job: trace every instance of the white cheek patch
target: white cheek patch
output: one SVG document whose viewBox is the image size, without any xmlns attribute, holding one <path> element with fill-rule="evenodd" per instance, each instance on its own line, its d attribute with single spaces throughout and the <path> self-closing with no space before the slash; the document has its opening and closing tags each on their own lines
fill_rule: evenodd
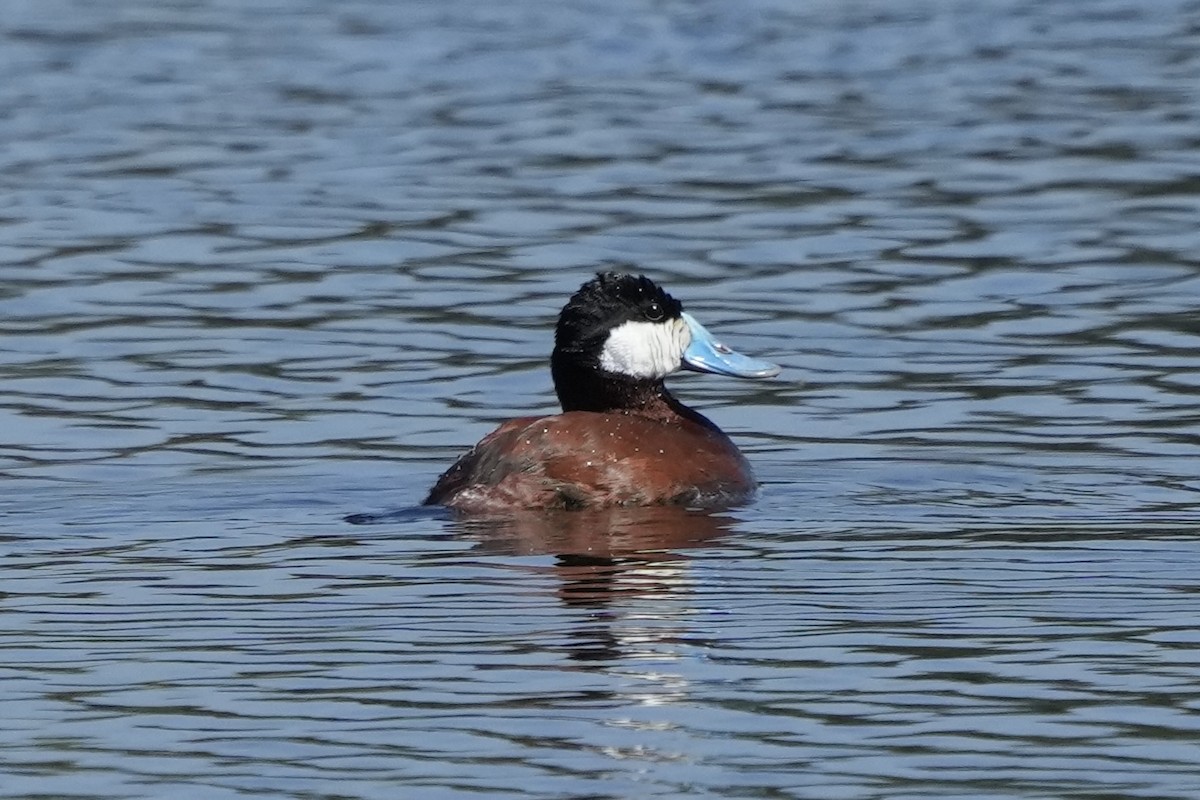
<svg viewBox="0 0 1200 800">
<path fill-rule="evenodd" d="M 681 368 L 682 355 L 690 343 L 690 330 L 682 319 L 674 319 L 656 323 L 641 321 L 626 322 L 611 331 L 600 355 L 600 366 L 606 371 L 641 379 L 661 379 Z"/>
</svg>

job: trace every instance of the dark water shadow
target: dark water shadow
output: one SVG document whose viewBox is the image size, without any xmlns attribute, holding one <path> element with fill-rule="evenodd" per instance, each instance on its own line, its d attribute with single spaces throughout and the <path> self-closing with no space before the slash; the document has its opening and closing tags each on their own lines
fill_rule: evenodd
<svg viewBox="0 0 1200 800">
<path fill-rule="evenodd" d="M 412 506 L 390 511 L 375 513 L 355 513 L 343 517 L 343 521 L 355 525 L 382 525 L 412 522 L 426 520 L 446 520 L 453 519 L 455 512 L 440 506 Z"/>
<path fill-rule="evenodd" d="M 558 598 L 565 607 L 584 611 L 569 630 L 564 650 L 570 660 L 588 663 L 613 661 L 665 647 L 679 635 L 690 615 L 692 587 L 688 550 L 713 545 L 731 530 L 735 520 L 713 512 L 671 507 L 656 507 L 544 513 L 522 512 L 499 518 L 464 518 L 451 521 L 451 530 L 476 542 L 478 552 L 508 556 L 552 555 Z"/>
<path fill-rule="evenodd" d="M 680 633 L 690 615 L 692 583 L 688 550 L 715 544 L 735 526 L 737 520 L 720 512 L 670 506 L 564 511 L 516 511 L 500 516 L 463 516 L 444 508 L 417 506 L 376 514 L 353 514 L 344 519 L 354 525 L 385 525 L 424 520 L 446 520 L 449 534 L 475 543 L 474 553 L 497 557 L 551 556 L 557 595 L 564 607 L 584 611 L 569 630 L 565 653 L 570 660 L 590 663 L 619 660 L 649 649 L 667 647 Z M 631 620 L 636 617 L 637 636 L 630 636 Z"/>
<path fill-rule="evenodd" d="M 582 563 L 594 561 L 651 560 L 683 557 L 674 552 L 708 544 L 729 530 L 733 523 L 732 519 L 715 512 L 668 506 L 569 511 L 520 511 L 496 517 L 458 517 L 452 519 L 450 527 L 455 532 L 478 541 L 481 549 L 498 554 L 513 555 L 556 555 L 561 560 Z"/>
</svg>

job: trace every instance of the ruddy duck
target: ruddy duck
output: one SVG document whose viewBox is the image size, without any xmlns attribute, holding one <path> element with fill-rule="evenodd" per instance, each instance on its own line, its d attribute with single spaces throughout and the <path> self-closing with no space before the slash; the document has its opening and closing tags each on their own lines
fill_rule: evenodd
<svg viewBox="0 0 1200 800">
<path fill-rule="evenodd" d="M 664 379 L 681 368 L 745 378 L 768 378 L 779 374 L 779 366 L 738 354 L 716 341 L 675 299 L 646 277 L 606 272 L 583 284 L 562 310 L 557 323 L 551 363 L 552 378 L 563 414 L 510 420 L 479 442 L 439 478 L 424 502 L 479 513 L 522 508 L 527 509 L 679 504 L 714 506 L 745 502 L 757 486 L 748 463 L 731 441 L 712 421 L 678 401 L 665 387 Z"/>
</svg>

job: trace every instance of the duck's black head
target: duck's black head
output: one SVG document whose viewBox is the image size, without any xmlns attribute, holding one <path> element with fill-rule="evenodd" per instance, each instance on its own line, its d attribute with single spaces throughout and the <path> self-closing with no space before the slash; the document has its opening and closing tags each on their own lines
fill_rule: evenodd
<svg viewBox="0 0 1200 800">
<path fill-rule="evenodd" d="M 603 272 L 582 285 L 563 308 L 557 324 L 551 364 L 555 388 L 563 410 L 610 411 L 642 407 L 665 395 L 664 378 L 682 367 L 743 377 L 768 377 L 778 373 L 778 367 L 741 356 L 716 342 L 709 333 L 682 309 L 682 304 L 647 277 L 615 272 Z"/>
</svg>

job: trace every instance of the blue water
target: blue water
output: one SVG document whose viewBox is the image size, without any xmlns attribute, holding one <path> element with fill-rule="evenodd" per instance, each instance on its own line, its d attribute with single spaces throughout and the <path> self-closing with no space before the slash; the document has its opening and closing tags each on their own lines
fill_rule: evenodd
<svg viewBox="0 0 1200 800">
<path fill-rule="evenodd" d="M 633 3 L 197 2 L 9 2 L 0 16 L 0 644 L 0 798 L 689 797 L 808 798 L 1181 798 L 1200 796 L 1200 581 L 1200 326 L 1200 6 L 1193 2 Z M 726 342 L 785 366 L 772 383 L 680 375 L 671 387 L 733 435 L 764 484 L 754 504 L 717 513 L 651 508 L 469 521 L 415 507 L 440 470 L 505 418 L 555 409 L 546 361 L 556 311 L 591 271 L 617 266 L 649 273 Z"/>
</svg>

